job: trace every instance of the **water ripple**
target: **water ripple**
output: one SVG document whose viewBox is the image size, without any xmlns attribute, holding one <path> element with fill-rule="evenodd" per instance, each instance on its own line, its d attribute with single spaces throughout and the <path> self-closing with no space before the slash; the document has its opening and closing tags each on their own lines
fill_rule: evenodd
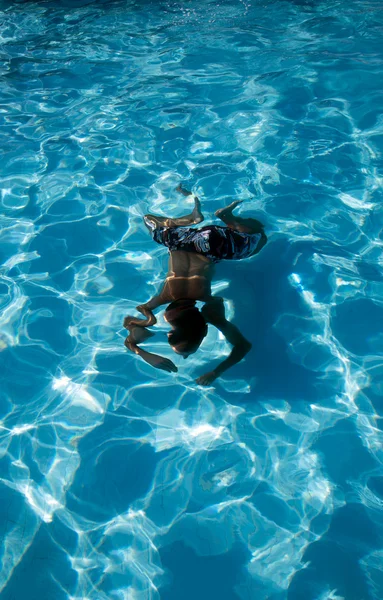
<svg viewBox="0 0 383 600">
<path fill-rule="evenodd" d="M 46 2 L 1 2 L 0 67 L 0 176 L 1 180 L 0 351 L 1 368 L 0 425 L 2 532 L 0 589 L 5 598 L 154 600 L 175 598 L 377 600 L 382 597 L 382 325 L 382 138 L 381 96 L 383 19 L 380 4 L 374 0 L 346 2 L 211 0 L 205 2 L 50 0 Z M 232 197 L 244 200 L 241 210 L 265 221 L 270 241 L 257 260 L 219 266 L 213 292 L 224 295 L 227 311 L 254 343 L 251 355 L 210 389 L 198 388 L 193 381 L 207 365 L 229 351 L 225 342 L 212 327 L 199 353 L 171 375 L 154 370 L 124 350 L 122 319 L 155 292 L 166 269 L 167 252 L 151 243 L 141 218 L 148 211 L 180 216 L 190 204 L 174 192 L 181 180 L 201 196 L 207 218 Z M 159 314 L 157 335 L 149 343 L 162 354 L 168 354 L 163 313 Z"/>
</svg>

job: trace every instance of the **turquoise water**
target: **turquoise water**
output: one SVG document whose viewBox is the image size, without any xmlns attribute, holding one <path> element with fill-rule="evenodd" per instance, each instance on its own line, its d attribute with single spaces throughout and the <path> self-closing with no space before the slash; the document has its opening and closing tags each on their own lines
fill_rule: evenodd
<svg viewBox="0 0 383 600">
<path fill-rule="evenodd" d="M 382 153 L 383 10 L 380 1 L 281 1 L 233 0 L 64 2 L 0 2 L 1 265 L 0 270 L 1 451 L 0 476 L 1 558 L 0 590 L 3 600 L 212 600 L 380 600 L 383 596 L 383 549 L 382 398 L 383 394 Z M 213 212 L 236 197 L 244 201 L 239 214 L 251 214 L 265 222 L 269 242 L 257 258 L 218 265 L 213 291 L 225 298 L 227 313 L 254 345 L 250 355 L 209 388 L 197 387 L 195 379 L 216 364 L 229 347 L 212 326 L 199 352 L 183 362 L 168 347 L 163 313 L 149 347 L 177 363 L 177 375 L 154 370 L 124 349 L 123 318 L 154 294 L 167 270 L 167 250 L 152 242 L 141 219 L 147 211 L 178 216 L 190 211 L 191 203 L 174 191 L 180 181 L 200 196 L 207 222 L 218 223 Z"/>
</svg>

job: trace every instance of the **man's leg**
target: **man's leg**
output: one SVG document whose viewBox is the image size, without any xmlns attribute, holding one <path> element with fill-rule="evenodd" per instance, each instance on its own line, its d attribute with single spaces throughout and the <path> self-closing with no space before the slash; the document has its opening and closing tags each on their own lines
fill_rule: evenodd
<svg viewBox="0 0 383 600">
<path fill-rule="evenodd" d="M 163 217 L 161 216 L 149 214 L 145 215 L 144 219 L 147 226 L 151 229 L 151 228 L 147 221 L 151 222 L 156 227 L 181 227 L 200 223 L 205 219 L 201 211 L 201 205 L 199 199 L 196 197 L 194 197 L 195 205 L 193 210 L 191 213 L 178 218 Z M 177 191 L 180 191 L 183 195 L 188 196 L 192 194 L 180 186 L 178 186 Z"/>
<path fill-rule="evenodd" d="M 233 210 L 243 201 L 235 201 L 226 207 L 215 212 L 215 215 L 219 218 L 230 228 L 239 232 L 252 234 L 257 233 L 263 233 L 264 227 L 262 223 L 256 219 L 252 218 L 244 218 L 233 215 Z"/>
</svg>

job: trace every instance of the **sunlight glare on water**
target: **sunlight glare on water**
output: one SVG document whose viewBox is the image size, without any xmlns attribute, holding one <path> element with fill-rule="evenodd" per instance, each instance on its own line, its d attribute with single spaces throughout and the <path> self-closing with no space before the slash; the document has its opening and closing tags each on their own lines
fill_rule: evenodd
<svg viewBox="0 0 383 600">
<path fill-rule="evenodd" d="M 0 1 L 0 126 L 1 226 L 0 297 L 1 599 L 55 600 L 380 600 L 383 596 L 382 551 L 383 534 L 382 413 L 383 384 L 382 153 L 383 10 L 376 0 L 115 0 Z M 190 212 L 193 202 L 174 191 L 180 182 L 200 196 L 206 221 L 219 224 L 213 212 L 235 198 L 244 201 L 238 212 L 264 221 L 269 241 L 258 257 L 218 265 L 212 293 L 224 296 L 226 313 L 253 344 L 251 353 L 210 387 L 200 388 L 194 381 L 230 352 L 228 343 L 212 326 L 199 351 L 185 361 L 170 351 L 163 311 L 158 312 L 157 333 L 144 346 L 175 361 L 179 372 L 169 374 L 146 365 L 124 348 L 123 318 L 156 293 L 167 270 L 167 251 L 152 241 L 141 217 L 148 212 L 177 216 Z"/>
</svg>

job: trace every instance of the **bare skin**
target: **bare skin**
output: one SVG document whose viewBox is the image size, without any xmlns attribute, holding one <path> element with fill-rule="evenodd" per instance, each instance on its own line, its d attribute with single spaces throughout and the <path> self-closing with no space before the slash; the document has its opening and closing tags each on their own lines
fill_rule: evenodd
<svg viewBox="0 0 383 600">
<path fill-rule="evenodd" d="M 154 367 L 170 372 L 176 372 L 177 368 L 171 360 L 146 351 L 139 347 L 140 343 L 151 337 L 153 333 L 144 328 L 155 325 L 157 321 L 152 311 L 163 305 L 167 305 L 176 300 L 187 298 L 205 303 L 201 312 L 207 323 L 214 325 L 221 332 L 232 346 L 231 354 L 211 371 L 195 380 L 199 385 L 208 386 L 225 371 L 243 359 L 251 348 L 251 344 L 241 333 L 238 328 L 226 319 L 223 298 L 211 295 L 211 284 L 214 272 L 214 264 L 208 257 L 195 253 L 179 250 L 170 252 L 169 261 L 169 270 L 165 281 L 159 293 L 146 303 L 135 307 L 143 315 L 144 319 L 127 316 L 124 321 L 124 327 L 130 331 L 124 345 L 130 350 L 143 358 L 146 362 Z M 258 253 L 265 244 L 267 239 L 263 231 L 263 225 L 255 219 L 246 219 L 234 216 L 231 211 L 241 202 L 235 202 L 215 213 L 228 227 L 241 232 L 252 233 L 261 233 L 262 237 L 254 253 Z M 195 206 L 191 214 L 175 219 L 146 214 L 146 217 L 159 226 L 174 227 L 188 226 L 199 223 L 204 220 L 198 198 L 194 198 Z M 191 192 L 180 186 L 176 190 L 188 197 Z"/>
</svg>

